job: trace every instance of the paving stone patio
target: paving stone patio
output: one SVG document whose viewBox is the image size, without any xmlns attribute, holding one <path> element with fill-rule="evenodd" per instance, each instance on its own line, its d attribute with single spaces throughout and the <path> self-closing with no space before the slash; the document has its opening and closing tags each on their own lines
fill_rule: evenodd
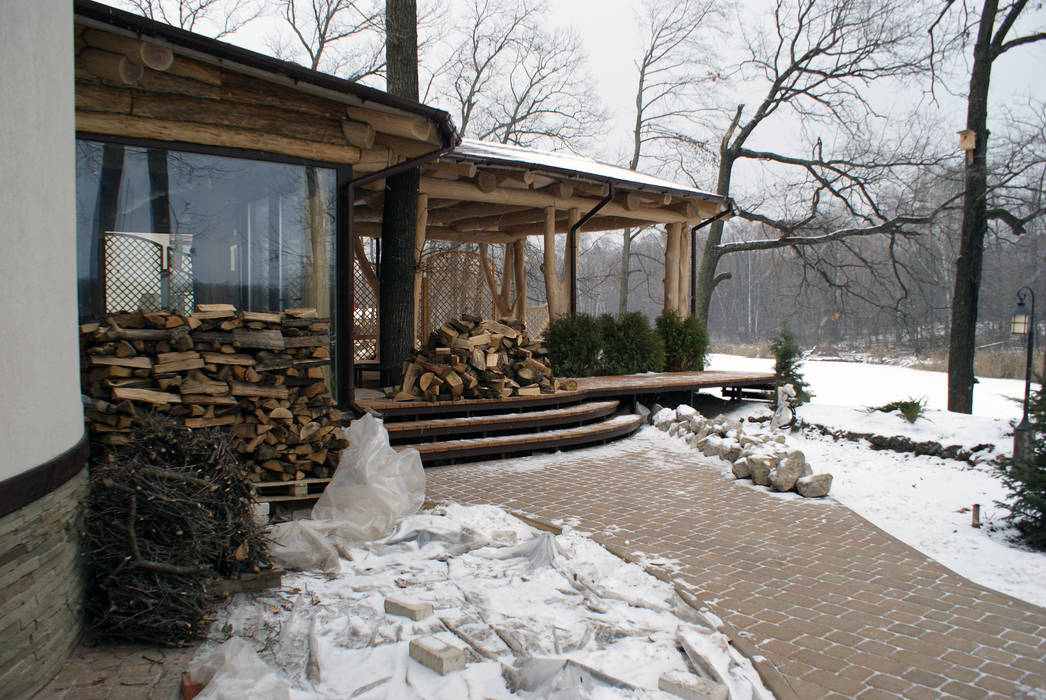
<svg viewBox="0 0 1046 700">
<path fill-rule="evenodd" d="M 769 659 L 801 698 L 1018 698 L 1021 685 L 1046 691 L 1046 610 L 968 581 L 897 540 L 832 499 L 809 501 L 794 495 L 776 495 L 731 479 L 699 453 L 642 434 L 616 445 L 534 458 L 426 469 L 428 499 L 495 504 L 543 519 L 570 523 L 614 547 L 642 555 L 649 561 L 663 560 L 666 571 L 687 584 L 725 621 L 740 631 Z"/>
<path fill-rule="evenodd" d="M 638 553 L 687 585 L 725 621 L 745 635 L 776 667 L 800 698 L 1020 698 L 1020 685 L 1046 690 L 1046 610 L 964 580 L 830 499 L 815 501 L 773 494 L 732 480 L 698 453 L 644 434 L 613 445 L 533 458 L 427 469 L 428 499 L 494 504 L 542 519 L 572 524 L 619 550 Z M 81 644 L 57 677 L 35 698 L 170 698 L 195 649 L 168 650 L 130 645 L 92 647 Z"/>
</svg>

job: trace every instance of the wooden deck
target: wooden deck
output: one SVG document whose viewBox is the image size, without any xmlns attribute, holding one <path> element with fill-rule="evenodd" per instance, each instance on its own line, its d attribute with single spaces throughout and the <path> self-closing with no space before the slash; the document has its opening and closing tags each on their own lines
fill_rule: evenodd
<svg viewBox="0 0 1046 700">
<path fill-rule="evenodd" d="M 382 398 L 361 399 L 356 402 L 362 407 L 376 412 L 387 418 L 418 416 L 435 413 L 469 414 L 500 410 L 510 411 L 516 409 L 565 405 L 590 399 L 611 397 L 629 399 L 656 394 L 697 391 L 716 388 L 736 391 L 769 389 L 773 382 L 773 373 L 713 371 L 656 373 L 577 378 L 577 391 L 558 391 L 553 394 L 522 397 L 517 396 L 500 399 L 465 399 L 457 401 L 430 402 L 422 401 L 394 401 Z"/>
</svg>

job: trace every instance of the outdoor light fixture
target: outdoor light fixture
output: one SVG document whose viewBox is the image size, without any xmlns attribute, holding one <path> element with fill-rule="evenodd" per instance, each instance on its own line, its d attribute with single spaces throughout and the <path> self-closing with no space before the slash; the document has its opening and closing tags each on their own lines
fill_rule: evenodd
<svg viewBox="0 0 1046 700">
<path fill-rule="evenodd" d="M 1016 335 L 1027 335 L 1026 380 L 1022 420 L 1014 429 L 1014 448 L 1013 457 L 1015 462 L 1023 462 L 1028 453 L 1031 426 L 1028 416 L 1031 376 L 1031 368 L 1033 359 L 1035 328 L 1035 303 L 1034 292 L 1027 285 L 1017 291 L 1018 304 L 1011 315 L 1011 334 Z M 1030 307 L 1025 304 L 1026 300 L 1030 300 Z"/>
</svg>

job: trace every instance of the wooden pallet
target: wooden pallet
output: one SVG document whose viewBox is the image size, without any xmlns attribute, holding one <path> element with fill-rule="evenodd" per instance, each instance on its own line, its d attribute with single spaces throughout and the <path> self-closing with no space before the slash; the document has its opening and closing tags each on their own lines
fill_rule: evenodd
<svg viewBox="0 0 1046 700">
<path fill-rule="evenodd" d="M 330 478 L 312 478 L 293 481 L 279 481 L 257 482 L 253 483 L 258 502 L 273 502 L 313 500 L 317 499 L 331 480 Z"/>
</svg>

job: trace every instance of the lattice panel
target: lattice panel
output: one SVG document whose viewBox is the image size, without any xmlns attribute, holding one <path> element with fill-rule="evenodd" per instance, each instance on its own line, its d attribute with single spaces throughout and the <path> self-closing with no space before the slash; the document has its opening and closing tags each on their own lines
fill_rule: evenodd
<svg viewBox="0 0 1046 700">
<path fill-rule="evenodd" d="M 423 275 L 419 336 L 423 343 L 431 331 L 452 319 L 467 313 L 485 318 L 493 317 L 495 306 L 482 267 L 482 259 L 478 254 L 468 251 L 451 250 L 431 254 L 424 257 L 421 264 Z M 491 273 L 495 274 L 495 267 L 490 264 Z"/>
<path fill-rule="evenodd" d="M 353 345 L 354 361 L 377 359 L 377 343 L 379 327 L 378 304 L 378 291 L 364 273 L 360 259 L 355 254 L 353 259 L 354 289 L 354 300 L 355 298 Z M 367 262 L 373 270 L 373 263 L 368 252 Z"/>
<path fill-rule="evenodd" d="M 191 314 L 194 306 L 192 259 L 191 254 L 167 247 L 168 269 L 163 269 L 165 243 L 142 236 L 119 233 L 107 233 L 104 239 L 105 311 L 110 313 L 140 309 L 147 310 L 169 309 Z M 170 241 L 172 237 L 165 234 L 147 234 L 160 239 Z M 184 249 L 190 248 L 187 242 Z"/>
<path fill-rule="evenodd" d="M 525 315 L 524 324 L 530 337 L 535 339 L 541 336 L 549 321 L 548 304 L 534 306 L 527 306 L 525 310 Z"/>
<path fill-rule="evenodd" d="M 139 309 L 156 310 L 161 308 L 162 298 L 162 246 L 150 240 L 133 236 L 111 234 L 104 237 L 105 302 L 105 312 L 110 313 Z"/>
</svg>

